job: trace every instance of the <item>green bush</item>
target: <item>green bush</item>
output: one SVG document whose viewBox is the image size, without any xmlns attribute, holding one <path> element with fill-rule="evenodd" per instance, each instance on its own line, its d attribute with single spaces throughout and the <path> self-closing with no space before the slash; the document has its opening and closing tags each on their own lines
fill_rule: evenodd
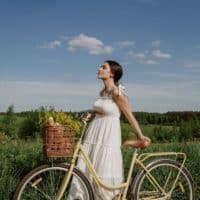
<svg viewBox="0 0 200 200">
<path fill-rule="evenodd" d="M 10 105 L 7 110 L 5 115 L 4 116 L 1 121 L 1 128 L 0 132 L 1 131 L 7 135 L 8 136 L 12 138 L 17 138 L 17 129 L 16 125 L 17 119 L 14 112 L 14 105 Z"/>
<path fill-rule="evenodd" d="M 20 127 L 18 133 L 18 134 L 20 138 L 26 138 L 31 137 L 35 138 L 36 137 L 37 129 L 37 124 L 35 123 L 38 123 L 34 121 L 30 118 L 26 118 L 26 120 L 25 118 L 21 124 L 20 123 Z"/>
<path fill-rule="evenodd" d="M 60 111 L 60 112 L 55 111 L 53 108 L 48 109 L 43 107 L 38 110 L 33 111 L 23 114 L 23 119 L 19 124 L 18 134 L 19 138 L 24 139 L 30 138 L 34 138 L 41 137 L 43 134 L 47 124 L 49 117 L 53 117 L 55 122 L 57 122 L 62 125 L 67 125 L 74 129 L 77 133 L 79 133 L 82 127 L 82 123 L 79 121 L 73 118 L 73 116 Z"/>
<path fill-rule="evenodd" d="M 155 127 L 153 130 L 152 138 L 152 142 L 171 142 L 178 141 L 180 133 L 179 132 L 178 128 L 174 127 L 171 127 L 173 128 L 158 126 L 160 127 Z"/>
<path fill-rule="evenodd" d="M 186 122 L 182 121 L 180 124 L 180 134 L 179 141 L 193 140 L 195 138 L 200 139 L 200 124 L 199 120 L 195 119 L 197 120 L 191 120 Z"/>
<path fill-rule="evenodd" d="M 75 119 L 70 115 L 63 112 L 49 111 L 45 111 L 47 112 L 40 112 L 39 115 L 39 124 L 40 128 L 42 131 L 43 132 L 47 124 L 49 117 L 53 117 L 54 121 L 57 122 L 62 125 L 67 125 L 76 131 L 76 133 L 80 133 L 83 125 L 81 122 Z"/>
</svg>

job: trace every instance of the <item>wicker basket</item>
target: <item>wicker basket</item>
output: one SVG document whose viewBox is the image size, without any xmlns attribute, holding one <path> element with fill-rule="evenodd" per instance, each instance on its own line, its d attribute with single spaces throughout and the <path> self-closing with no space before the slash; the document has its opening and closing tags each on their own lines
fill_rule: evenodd
<svg viewBox="0 0 200 200">
<path fill-rule="evenodd" d="M 72 157 L 73 155 L 75 143 L 75 132 L 73 129 L 66 125 L 55 125 L 51 126 L 49 125 L 47 126 L 46 126 L 44 142 L 44 151 L 46 156 L 50 158 L 63 157 Z"/>
</svg>

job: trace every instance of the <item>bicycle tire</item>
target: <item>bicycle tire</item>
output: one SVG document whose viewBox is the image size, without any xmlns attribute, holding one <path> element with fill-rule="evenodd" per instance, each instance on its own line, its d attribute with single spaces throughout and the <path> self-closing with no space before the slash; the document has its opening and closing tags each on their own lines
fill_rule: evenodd
<svg viewBox="0 0 200 200">
<path fill-rule="evenodd" d="M 29 172 L 22 180 L 19 184 L 16 190 L 14 195 L 13 200 L 41 200 L 45 199 L 54 200 L 55 198 L 56 193 L 63 179 L 60 178 L 56 176 L 56 180 L 54 175 L 62 174 L 62 178 L 66 173 L 69 169 L 70 165 L 64 164 L 57 164 L 52 166 L 44 165 L 39 167 Z M 73 177 L 70 181 L 74 180 L 78 180 L 81 186 L 83 187 L 86 194 L 88 200 L 94 200 L 94 196 L 92 188 L 90 183 L 83 173 L 79 170 L 75 167 L 72 173 Z M 66 189 L 66 190 L 62 199 L 67 199 L 67 198 L 69 194 L 70 187 L 69 185 Z M 45 180 L 46 177 L 46 182 Z M 35 188 L 36 185 L 36 190 Z"/>
<path fill-rule="evenodd" d="M 151 173 L 158 183 L 163 187 L 166 193 L 170 191 L 171 187 L 170 186 L 170 178 L 172 182 L 174 180 L 172 176 L 176 176 L 181 166 L 182 165 L 178 162 L 174 160 L 168 159 L 159 159 L 155 161 L 153 161 L 146 166 L 147 170 Z M 150 198 L 151 199 L 162 199 L 163 195 L 160 191 L 156 190 L 155 192 L 155 188 L 151 183 L 148 178 L 147 172 L 143 169 L 137 176 L 134 182 L 132 191 L 132 199 L 137 200 Z M 194 183 L 191 175 L 188 170 L 184 167 L 183 167 L 178 180 L 173 191 L 172 192 L 170 197 L 169 198 L 173 200 L 195 200 L 195 194 Z M 166 180 L 164 179 L 167 178 Z"/>
</svg>

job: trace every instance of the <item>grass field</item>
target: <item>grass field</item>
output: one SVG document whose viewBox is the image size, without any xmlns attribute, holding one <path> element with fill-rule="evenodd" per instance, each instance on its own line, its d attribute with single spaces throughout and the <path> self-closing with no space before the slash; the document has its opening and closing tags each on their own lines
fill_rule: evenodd
<svg viewBox="0 0 200 200">
<path fill-rule="evenodd" d="M 123 141 L 130 138 L 136 138 L 136 136 L 133 131 L 133 128 L 129 125 L 131 124 L 125 123 L 121 123 L 122 135 L 122 139 Z M 158 125 L 151 124 L 147 125 L 140 125 L 142 131 L 144 135 L 145 135 L 151 138 L 153 137 L 154 131 L 153 133 L 154 128 L 161 127 Z M 165 129 L 172 130 L 173 128 L 173 126 L 166 126 L 162 125 L 162 128 L 167 128 Z"/>
<path fill-rule="evenodd" d="M 10 141 L 0 145 L 0 195 L 1 199 L 6 199 L 4 200 L 10 199 L 17 185 L 21 179 L 26 173 L 32 169 L 37 166 L 49 162 L 43 155 L 42 140 L 38 139 L 39 140 L 26 141 L 18 140 Z M 200 169 L 199 165 L 200 161 L 200 145 L 199 141 L 194 143 L 177 143 L 161 144 L 163 145 L 157 144 L 153 144 L 147 149 L 142 151 L 146 152 L 169 151 L 185 152 L 187 155 L 187 159 L 186 166 L 191 173 L 194 179 L 197 189 L 197 199 L 200 199 Z M 128 170 L 128 166 L 130 159 L 131 154 L 129 150 L 123 149 L 124 162 L 125 172 L 127 168 Z M 59 160 L 55 161 L 58 162 Z"/>
</svg>

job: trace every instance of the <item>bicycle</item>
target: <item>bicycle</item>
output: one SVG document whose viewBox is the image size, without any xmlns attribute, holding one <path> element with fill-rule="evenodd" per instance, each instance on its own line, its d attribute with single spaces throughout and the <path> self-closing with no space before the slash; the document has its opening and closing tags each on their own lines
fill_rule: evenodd
<svg viewBox="0 0 200 200">
<path fill-rule="evenodd" d="M 28 173 L 22 180 L 18 186 L 14 195 L 14 200 L 23 200 L 40 199 L 53 200 L 68 199 L 69 192 L 72 179 L 78 181 L 84 193 L 84 200 L 94 200 L 94 194 L 93 187 L 88 179 L 76 166 L 77 159 L 82 158 L 89 170 L 96 184 L 100 187 L 111 190 L 119 189 L 120 193 L 112 199 L 115 200 L 165 200 L 169 199 L 182 200 L 195 200 L 194 183 L 191 175 L 184 165 L 186 160 L 186 156 L 184 153 L 170 152 L 146 153 L 139 154 L 140 147 L 135 146 L 132 155 L 132 159 L 125 182 L 118 185 L 109 185 L 99 178 L 82 144 L 83 137 L 87 126 L 87 122 L 84 122 L 84 126 L 82 130 L 81 135 L 76 144 L 71 161 L 71 163 L 64 163 L 40 166 Z M 137 172 L 135 176 L 135 172 Z"/>
</svg>

